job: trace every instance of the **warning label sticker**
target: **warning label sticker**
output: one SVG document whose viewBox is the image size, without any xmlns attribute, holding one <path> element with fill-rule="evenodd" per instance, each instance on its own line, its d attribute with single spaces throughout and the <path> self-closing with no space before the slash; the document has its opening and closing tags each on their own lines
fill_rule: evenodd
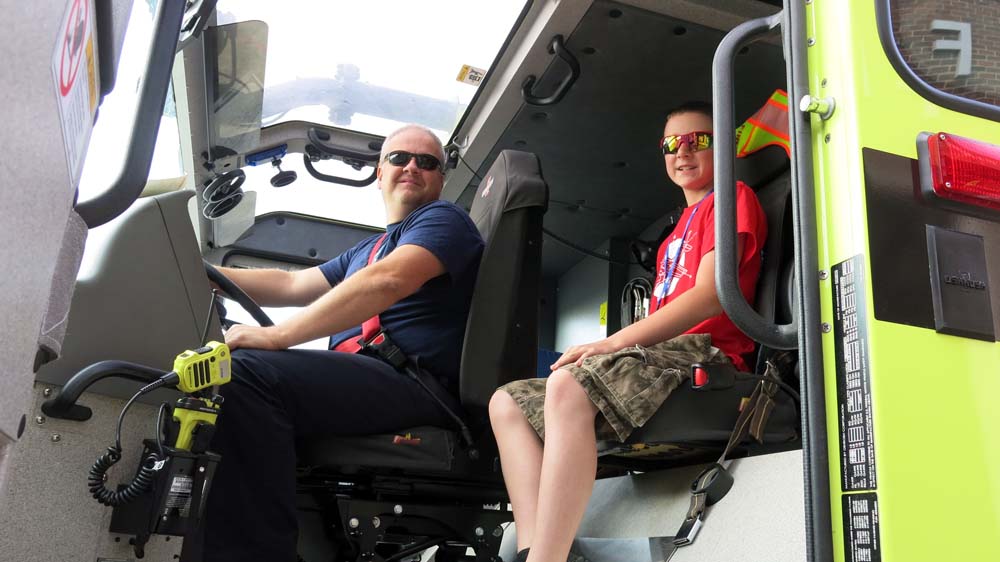
<svg viewBox="0 0 1000 562">
<path fill-rule="evenodd" d="M 189 515 L 193 485 L 193 478 L 186 476 L 175 476 L 172 481 L 170 487 L 167 497 L 164 503 L 164 515 L 169 515 L 172 509 L 177 509 L 180 517 L 186 517 Z"/>
<path fill-rule="evenodd" d="M 89 140 L 98 100 L 94 34 L 94 19 L 90 0 L 70 0 L 60 28 L 60 32 L 52 58 L 51 69 L 54 81 L 69 172 L 75 185 L 82 170 L 83 157 Z"/>
<path fill-rule="evenodd" d="M 469 66 L 471 65 L 463 65 L 456 79 L 457 81 L 472 85 L 477 86 L 481 83 L 485 76 L 487 70 Z"/>
<path fill-rule="evenodd" d="M 861 493 L 859 494 L 846 494 L 842 496 L 843 508 L 843 523 L 845 546 L 845 560 L 849 562 L 881 562 L 879 523 L 878 501 L 876 493 Z"/>
<path fill-rule="evenodd" d="M 866 307 L 864 287 L 863 257 L 859 255 L 832 267 L 834 323 L 842 483 L 843 491 L 874 490 L 877 484 L 875 465 L 871 391 L 867 341 L 868 337 L 865 316 Z"/>
</svg>

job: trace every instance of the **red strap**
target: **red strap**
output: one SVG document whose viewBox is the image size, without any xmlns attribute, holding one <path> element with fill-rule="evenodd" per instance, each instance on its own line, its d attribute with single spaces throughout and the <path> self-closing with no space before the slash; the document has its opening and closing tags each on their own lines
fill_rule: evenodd
<svg viewBox="0 0 1000 562">
<path fill-rule="evenodd" d="M 377 314 L 362 324 L 362 334 L 360 339 L 364 341 L 369 341 L 381 331 L 379 316 Z M 348 353 L 357 353 L 361 348 L 358 339 L 352 338 L 348 338 L 336 346 L 333 350 Z M 371 265 L 375 260 L 378 252 L 388 234 L 384 233 L 375 243 L 370 253 L 368 260 L 367 265 Z"/>
</svg>

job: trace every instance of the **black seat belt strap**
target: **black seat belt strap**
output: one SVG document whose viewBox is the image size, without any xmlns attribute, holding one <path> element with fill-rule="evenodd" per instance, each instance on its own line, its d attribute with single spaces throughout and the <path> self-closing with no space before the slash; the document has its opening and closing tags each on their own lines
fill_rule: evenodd
<svg viewBox="0 0 1000 562">
<path fill-rule="evenodd" d="M 399 347 L 393 343 L 383 328 L 369 340 L 362 338 L 360 342 L 361 347 L 360 352 L 381 359 L 397 370 L 407 375 L 426 391 L 438 405 L 455 424 L 461 433 L 464 444 L 472 450 L 473 442 L 471 431 L 460 415 L 447 405 L 444 401 L 427 383 L 425 377 L 432 376 L 422 369 L 405 355 Z"/>
<path fill-rule="evenodd" d="M 732 487 L 734 480 L 726 467 L 726 459 L 730 452 L 749 435 L 761 442 L 763 435 L 763 429 L 774 406 L 774 396 L 778 389 L 778 385 L 765 379 L 758 382 L 748 399 L 744 402 L 728 441 L 718 460 L 702 472 L 691 484 L 691 501 L 686 517 L 674 537 L 673 544 L 678 547 L 689 545 L 694 541 L 703 523 L 706 508 L 722 500 Z M 769 361 L 767 366 L 768 372 L 776 368 Z"/>
<path fill-rule="evenodd" d="M 685 519 L 673 538 L 673 544 L 679 547 L 691 544 L 695 539 L 702 525 L 706 508 L 720 501 L 729 491 L 732 487 L 734 480 L 732 476 L 721 463 L 714 463 L 698 475 L 691 485 L 691 502 Z"/>
<path fill-rule="evenodd" d="M 460 415 L 450 408 L 425 382 L 421 371 L 408 362 L 404 368 L 403 371 L 421 386 L 436 402 L 452 420 L 460 430 L 464 442 L 470 449 L 474 446 L 471 432 Z"/>
</svg>

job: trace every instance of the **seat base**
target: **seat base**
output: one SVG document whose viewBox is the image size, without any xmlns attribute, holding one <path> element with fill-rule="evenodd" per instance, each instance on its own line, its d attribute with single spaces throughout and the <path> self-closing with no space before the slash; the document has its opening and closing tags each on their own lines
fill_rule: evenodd
<svg viewBox="0 0 1000 562">
<path fill-rule="evenodd" d="M 504 502 L 491 508 L 478 505 L 431 504 L 407 501 L 387 500 L 361 500 L 349 497 L 324 495 L 320 493 L 315 496 L 323 514 L 324 528 L 330 530 L 326 537 L 332 540 L 337 562 L 357 561 L 372 562 L 406 559 L 434 546 L 439 547 L 437 560 L 475 560 L 479 562 L 499 562 L 499 551 L 505 525 L 514 519 Z M 472 548 L 475 553 L 473 558 L 466 558 L 467 548 Z"/>
<path fill-rule="evenodd" d="M 403 498 L 431 503 L 456 501 L 481 504 L 507 501 L 495 443 L 489 429 L 481 430 L 473 449 L 462 447 L 458 433 L 444 428 L 422 426 L 387 434 L 328 438 L 299 444 L 299 484 L 343 488 L 340 492 L 359 498 Z"/>
<path fill-rule="evenodd" d="M 742 399 L 750 395 L 757 380 L 738 380 L 730 389 L 696 391 L 687 383 L 676 389 L 648 422 L 634 431 L 625 442 L 605 441 L 598 443 L 599 465 L 647 471 L 714 461 L 722 452 L 731 434 L 737 418 Z M 794 399 L 780 390 L 775 397 L 776 403 L 766 426 L 763 443 L 748 443 L 735 447 L 729 456 L 733 458 L 784 451 L 800 447 L 800 418 Z"/>
</svg>

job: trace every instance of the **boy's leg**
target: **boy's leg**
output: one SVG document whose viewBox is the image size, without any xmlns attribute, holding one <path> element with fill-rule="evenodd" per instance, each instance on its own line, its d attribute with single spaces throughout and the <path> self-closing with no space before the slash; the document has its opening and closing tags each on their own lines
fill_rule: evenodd
<svg viewBox="0 0 1000 562">
<path fill-rule="evenodd" d="M 501 465 L 505 483 L 512 504 L 517 532 L 517 547 L 519 551 L 531 546 L 534 531 L 538 499 L 539 481 L 542 468 L 542 442 L 513 398 L 505 390 L 498 390 L 490 401 L 489 410 L 491 422 L 502 461 Z"/>
<path fill-rule="evenodd" d="M 534 532 L 528 561 L 533 562 L 561 562 L 566 560 L 593 489 L 597 465 L 595 418 L 598 410 L 585 391 L 568 370 L 558 370 L 550 376 L 546 388 L 545 409 L 545 441 Z"/>
</svg>

